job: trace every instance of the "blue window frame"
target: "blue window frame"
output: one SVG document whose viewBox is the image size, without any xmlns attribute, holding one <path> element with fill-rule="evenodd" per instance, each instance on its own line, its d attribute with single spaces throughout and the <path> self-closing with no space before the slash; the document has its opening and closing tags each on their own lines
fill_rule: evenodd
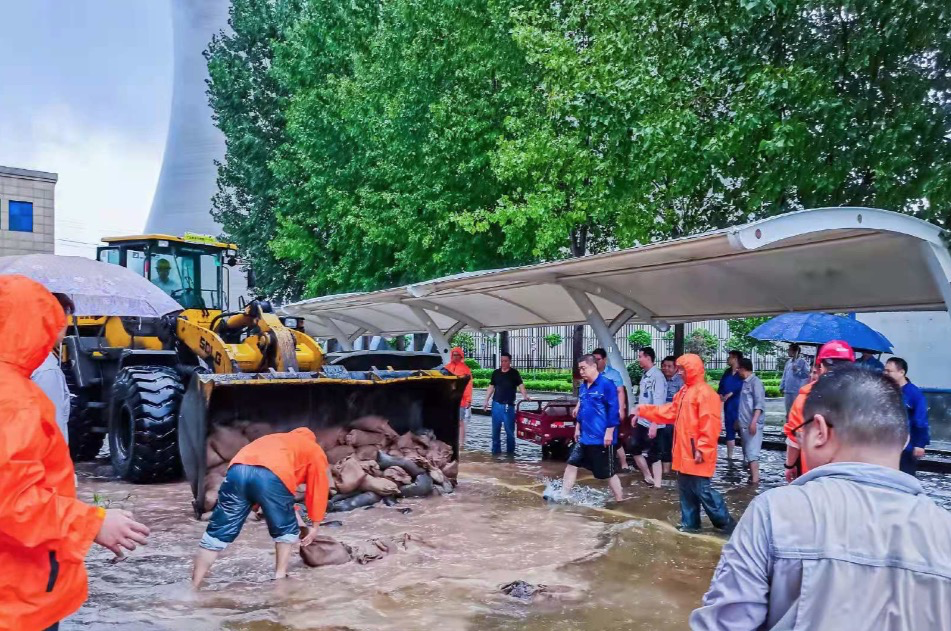
<svg viewBox="0 0 951 631">
<path fill-rule="evenodd" d="M 9 230 L 14 231 L 29 232 L 33 232 L 33 206 L 32 202 L 17 201 L 9 200 Z"/>
</svg>

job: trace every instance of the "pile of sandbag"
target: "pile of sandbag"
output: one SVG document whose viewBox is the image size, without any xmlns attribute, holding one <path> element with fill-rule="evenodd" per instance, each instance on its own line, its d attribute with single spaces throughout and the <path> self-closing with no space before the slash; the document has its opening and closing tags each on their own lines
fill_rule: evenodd
<svg viewBox="0 0 951 631">
<path fill-rule="evenodd" d="M 364 417 L 351 423 L 349 427 L 328 431 L 320 438 L 332 468 L 331 500 L 327 511 L 347 511 L 375 504 L 388 498 L 403 497 L 422 497 L 437 493 L 452 493 L 458 474 L 458 464 L 452 458 L 452 447 L 436 438 L 430 433 L 407 433 L 401 436 L 394 431 L 386 420 L 380 417 Z"/>
<path fill-rule="evenodd" d="M 352 422 L 347 426 L 314 430 L 318 442 L 324 450 L 332 467 L 330 510 L 344 511 L 374 504 L 384 498 L 425 496 L 435 493 L 451 493 L 456 483 L 458 469 L 451 446 L 439 440 L 429 431 L 418 434 L 408 432 L 400 436 L 383 417 L 365 416 Z M 209 436 L 206 446 L 206 475 L 204 487 L 204 511 L 210 511 L 217 502 L 219 489 L 231 461 L 240 449 L 252 441 L 274 431 L 275 426 L 267 423 L 240 421 L 230 426 L 216 425 Z"/>
</svg>

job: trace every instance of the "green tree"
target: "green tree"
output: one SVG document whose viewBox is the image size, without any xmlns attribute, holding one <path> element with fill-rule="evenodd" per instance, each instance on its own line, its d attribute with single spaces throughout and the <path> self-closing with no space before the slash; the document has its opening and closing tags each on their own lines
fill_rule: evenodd
<svg viewBox="0 0 951 631">
<path fill-rule="evenodd" d="M 652 341 L 651 335 L 648 331 L 642 330 L 636 330 L 629 335 L 627 339 L 632 350 L 637 351 L 640 349 L 651 345 Z"/>
<path fill-rule="evenodd" d="M 285 140 L 286 114 L 291 95 L 278 84 L 271 71 L 274 60 L 274 43 L 284 39 L 299 15 L 302 0 L 233 0 L 230 12 L 229 29 L 214 36 L 206 53 L 209 70 L 208 94 L 215 122 L 227 140 L 225 160 L 218 165 L 218 191 L 213 200 L 213 216 L 222 226 L 227 238 L 239 245 L 241 257 L 252 263 L 258 292 L 278 298 L 297 298 L 302 292 L 302 261 L 294 258 L 277 259 L 269 247 L 277 232 L 276 212 L 278 185 L 267 163 Z"/>
<path fill-rule="evenodd" d="M 719 348 L 719 342 L 718 338 L 705 328 L 697 328 L 692 331 L 686 337 L 684 343 L 684 348 L 686 353 L 692 353 L 700 356 L 705 363 L 709 362 L 716 353 Z"/>
<path fill-rule="evenodd" d="M 775 343 L 768 341 L 760 341 L 749 336 L 750 331 L 772 318 L 771 316 L 759 317 L 737 318 L 728 320 L 728 325 L 730 336 L 727 345 L 730 349 L 736 349 L 748 354 L 754 351 L 761 354 L 774 354 L 776 350 Z"/>
</svg>

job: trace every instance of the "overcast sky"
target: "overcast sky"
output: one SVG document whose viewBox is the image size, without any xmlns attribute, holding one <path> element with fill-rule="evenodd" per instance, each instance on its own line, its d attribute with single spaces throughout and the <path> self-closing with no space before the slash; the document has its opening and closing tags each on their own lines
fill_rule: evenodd
<svg viewBox="0 0 951 631">
<path fill-rule="evenodd" d="M 170 107 L 172 72 L 172 39 L 170 11 L 167 0 L 0 0 L 0 15 L 5 16 L 0 51 L 0 165 L 56 172 L 60 175 L 56 190 L 56 253 L 92 255 L 101 236 L 143 231 L 160 169 Z"/>
</svg>

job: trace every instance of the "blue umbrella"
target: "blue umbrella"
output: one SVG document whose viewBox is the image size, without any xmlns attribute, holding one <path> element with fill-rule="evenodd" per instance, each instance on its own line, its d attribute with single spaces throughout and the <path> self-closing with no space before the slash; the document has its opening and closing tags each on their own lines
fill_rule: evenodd
<svg viewBox="0 0 951 631">
<path fill-rule="evenodd" d="M 749 335 L 757 340 L 791 342 L 810 345 L 821 345 L 832 340 L 841 340 L 850 344 L 853 348 L 877 352 L 892 352 L 892 343 L 881 334 L 859 321 L 851 318 L 823 313 L 787 313 L 776 317 L 755 328 Z"/>
</svg>

